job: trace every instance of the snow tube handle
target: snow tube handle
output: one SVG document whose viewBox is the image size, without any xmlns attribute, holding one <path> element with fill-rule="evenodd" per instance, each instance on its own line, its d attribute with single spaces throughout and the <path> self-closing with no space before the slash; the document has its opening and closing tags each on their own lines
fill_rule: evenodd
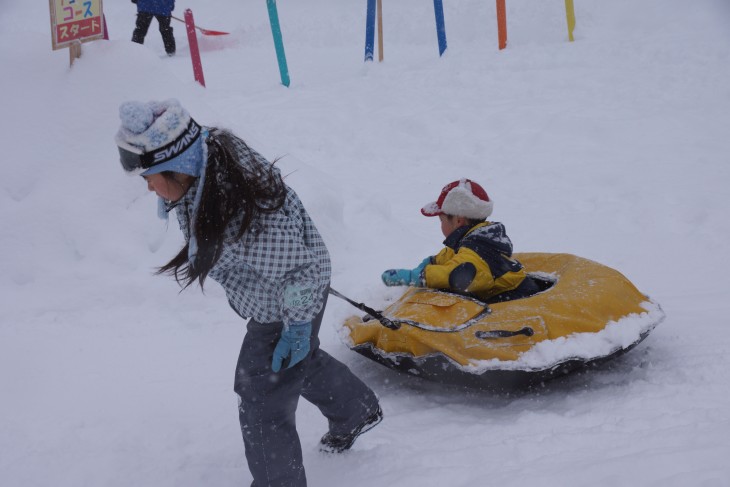
<svg viewBox="0 0 730 487">
<path fill-rule="evenodd" d="M 534 330 L 529 327 L 524 327 L 519 330 L 514 331 L 504 330 L 479 331 L 475 332 L 476 338 L 483 339 L 507 338 L 519 335 L 524 335 L 528 337 L 534 335 Z"/>
<path fill-rule="evenodd" d="M 400 323 L 391 320 L 385 317 L 382 313 L 378 312 L 362 303 L 358 303 L 346 297 L 331 287 L 329 289 L 329 293 L 346 301 L 355 307 L 367 313 L 380 322 L 383 326 L 392 330 L 397 330 L 401 327 Z"/>
</svg>

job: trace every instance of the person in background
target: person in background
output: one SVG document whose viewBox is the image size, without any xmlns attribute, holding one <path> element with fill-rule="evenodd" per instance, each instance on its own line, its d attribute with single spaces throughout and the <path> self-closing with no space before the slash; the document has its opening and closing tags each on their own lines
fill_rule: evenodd
<svg viewBox="0 0 730 487">
<path fill-rule="evenodd" d="M 198 125 L 176 99 L 162 102 L 124 102 L 120 107 L 121 126 L 115 138 L 124 170 L 144 177 L 149 190 L 158 194 L 158 209 L 163 216 L 174 208 L 186 243 L 176 256 L 157 271 L 172 275 L 183 288 L 210 278 L 223 286 L 230 305 L 241 318 L 250 318 L 235 371 L 234 391 L 239 395 L 239 417 L 248 465 L 256 487 L 307 485 L 300 442 L 295 425 L 295 414 L 300 396 L 315 405 L 328 420 L 329 431 L 320 439 L 320 451 L 334 453 L 349 450 L 357 437 L 379 423 L 384 417 L 375 393 L 341 363 L 319 348 L 318 335 L 328 296 L 331 271 L 330 257 L 326 245 L 294 190 L 285 184 L 278 169 L 230 131 Z"/>
<path fill-rule="evenodd" d="M 481 186 L 470 179 L 460 179 L 444 186 L 437 201 L 428 204 L 421 209 L 422 214 L 429 217 L 439 216 L 445 246 L 440 252 L 425 259 L 414 269 L 388 269 L 380 276 L 386 286 L 397 286 L 406 285 L 441 289 L 474 296 L 484 301 L 491 300 L 503 301 L 531 295 L 539 291 L 532 278 L 526 275 L 524 268 L 512 255 L 512 244 L 502 223 L 485 221 L 493 211 L 493 202 Z"/>
<path fill-rule="evenodd" d="M 132 0 L 132 3 L 137 4 L 137 14 L 136 25 L 132 37 L 132 41 L 140 44 L 144 44 L 144 40 L 147 33 L 153 17 L 157 19 L 165 50 L 168 56 L 173 56 L 176 51 L 176 45 L 171 24 L 171 15 L 175 5 L 175 0 Z"/>
</svg>

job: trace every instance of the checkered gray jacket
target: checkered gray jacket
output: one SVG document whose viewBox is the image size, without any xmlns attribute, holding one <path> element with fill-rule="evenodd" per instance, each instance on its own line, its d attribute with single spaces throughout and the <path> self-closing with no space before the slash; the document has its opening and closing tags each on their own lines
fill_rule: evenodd
<svg viewBox="0 0 730 487">
<path fill-rule="evenodd" d="M 288 186 L 284 205 L 277 212 L 257 214 L 240 240 L 235 239 L 243 218 L 243 214 L 232 219 L 225 231 L 224 245 L 220 257 L 208 275 L 223 287 L 231 305 L 238 314 L 245 318 L 251 317 L 260 323 L 306 321 L 312 320 L 323 306 L 323 293 L 331 278 L 331 266 L 329 254 L 323 240 L 296 193 Z M 193 183 L 190 189 L 175 208 L 179 224 L 187 242 L 190 237 L 191 220 L 197 184 Z M 254 151 L 241 151 L 241 164 L 250 168 L 263 164 L 270 166 L 270 162 Z M 279 177 L 279 169 L 274 166 L 275 175 Z"/>
</svg>

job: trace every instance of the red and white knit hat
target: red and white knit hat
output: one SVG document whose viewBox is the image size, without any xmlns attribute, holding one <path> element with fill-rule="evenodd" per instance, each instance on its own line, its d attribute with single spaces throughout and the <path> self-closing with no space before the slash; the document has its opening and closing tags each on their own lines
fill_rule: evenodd
<svg viewBox="0 0 730 487">
<path fill-rule="evenodd" d="M 437 201 L 425 205 L 421 210 L 422 214 L 429 217 L 436 216 L 443 214 L 466 217 L 464 218 L 482 220 L 488 218 L 491 214 L 493 210 L 493 202 L 489 197 L 484 189 L 478 184 L 468 179 L 463 179 L 449 183 L 443 187 Z"/>
</svg>

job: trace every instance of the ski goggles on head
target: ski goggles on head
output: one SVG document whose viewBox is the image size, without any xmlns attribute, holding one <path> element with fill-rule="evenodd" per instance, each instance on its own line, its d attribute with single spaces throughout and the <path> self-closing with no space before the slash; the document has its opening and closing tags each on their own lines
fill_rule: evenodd
<svg viewBox="0 0 730 487">
<path fill-rule="evenodd" d="M 120 161 L 125 172 L 135 175 L 139 175 L 150 167 L 143 160 L 144 155 L 141 150 L 135 147 L 128 146 L 124 147 L 118 145 L 118 148 L 120 156 Z"/>
<path fill-rule="evenodd" d="M 123 141 L 117 140 L 120 157 L 120 161 L 124 170 L 130 174 L 139 175 L 152 168 L 176 158 L 196 143 L 201 134 L 201 127 L 191 118 L 187 128 L 175 139 L 169 143 L 163 146 L 148 152 L 144 152 L 141 148 L 130 144 Z"/>
</svg>

